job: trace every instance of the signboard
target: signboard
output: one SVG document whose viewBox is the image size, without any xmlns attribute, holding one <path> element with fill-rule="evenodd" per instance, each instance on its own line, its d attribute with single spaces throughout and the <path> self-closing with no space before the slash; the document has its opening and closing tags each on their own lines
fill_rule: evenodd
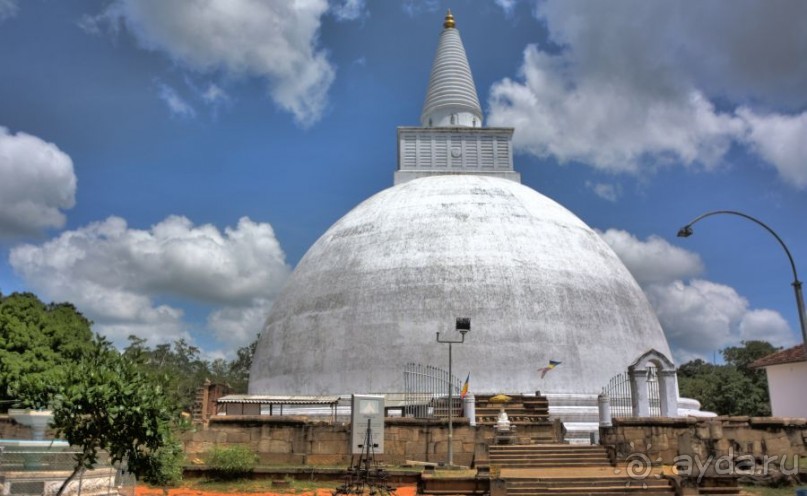
<svg viewBox="0 0 807 496">
<path fill-rule="evenodd" d="M 384 395 L 362 395 L 354 394 L 352 397 L 352 418 L 351 453 L 354 455 L 359 455 L 366 451 L 365 443 L 367 438 L 368 428 L 368 419 L 371 432 L 372 442 L 373 446 L 371 451 L 377 454 L 382 454 L 384 450 Z"/>
</svg>

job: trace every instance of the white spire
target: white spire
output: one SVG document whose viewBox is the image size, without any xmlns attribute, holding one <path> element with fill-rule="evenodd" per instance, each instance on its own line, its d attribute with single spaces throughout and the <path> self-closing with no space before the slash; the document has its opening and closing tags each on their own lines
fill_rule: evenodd
<svg viewBox="0 0 807 496">
<path fill-rule="evenodd" d="M 446 16 L 432 68 L 427 94 L 421 117 L 421 127 L 482 127 L 482 113 L 469 65 L 459 32 L 456 28 L 453 16 L 449 10 Z"/>
</svg>

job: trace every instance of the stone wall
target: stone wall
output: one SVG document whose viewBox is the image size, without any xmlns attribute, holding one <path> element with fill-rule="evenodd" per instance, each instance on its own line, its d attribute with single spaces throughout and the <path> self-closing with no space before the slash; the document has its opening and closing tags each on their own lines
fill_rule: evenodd
<svg viewBox="0 0 807 496">
<path fill-rule="evenodd" d="M 703 462 L 720 457 L 736 458 L 742 456 L 750 457 L 757 461 L 764 458 L 778 457 L 777 459 L 807 456 L 807 419 L 763 417 L 661 418 L 618 418 L 613 420 L 613 427 L 600 427 L 601 443 L 606 446 L 613 461 L 629 461 L 639 455 L 644 455 L 654 463 L 672 464 L 684 457 L 697 458 Z"/>
<path fill-rule="evenodd" d="M 206 453 L 215 446 L 247 445 L 259 456 L 261 464 L 347 465 L 350 461 L 350 424 L 313 421 L 304 418 L 283 416 L 221 416 L 211 418 L 207 426 L 199 426 L 197 431 L 184 434 L 183 438 L 186 454 L 190 460 L 197 458 L 203 460 Z M 393 417 L 385 419 L 385 453 L 379 457 L 386 463 L 399 464 L 409 460 L 429 462 L 443 462 L 447 461 L 448 441 L 448 424 L 446 420 L 429 420 Z M 492 442 L 494 430 L 488 426 L 471 427 L 466 418 L 454 420 L 453 437 L 454 463 L 462 465 L 472 465 L 476 448 Z M 529 442 L 531 437 L 546 436 L 548 430 L 557 439 L 562 439 L 562 425 L 558 422 L 553 423 L 519 426 L 518 434 L 522 442 Z"/>
<path fill-rule="evenodd" d="M 0 417 L 0 439 L 31 439 L 31 432 L 30 428 L 21 425 L 15 422 L 6 414 L 2 414 Z"/>
</svg>

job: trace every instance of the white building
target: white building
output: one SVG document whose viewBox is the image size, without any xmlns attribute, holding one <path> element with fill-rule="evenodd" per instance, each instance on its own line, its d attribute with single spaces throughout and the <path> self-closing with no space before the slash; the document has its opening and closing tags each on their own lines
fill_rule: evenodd
<svg viewBox="0 0 807 496">
<path fill-rule="evenodd" d="M 807 418 L 807 394 L 805 394 L 807 379 L 807 355 L 803 344 L 777 352 L 757 360 L 750 365 L 754 368 L 764 368 L 766 372 L 772 413 L 776 417 L 794 417 Z"/>
<path fill-rule="evenodd" d="M 460 35 L 449 12 L 439 41 L 419 126 L 398 128 L 398 164 L 393 186 L 369 198 L 336 222 L 305 254 L 270 312 L 254 356 L 249 388 L 250 394 L 302 394 L 403 393 L 405 364 L 411 362 L 445 367 L 448 349 L 436 342 L 436 332 L 452 331 L 456 317 L 470 317 L 473 327 L 462 346 L 454 346 L 454 369 L 463 377 L 469 370 L 473 393 L 542 393 L 550 399 L 550 408 L 570 419 L 596 424 L 596 398 L 608 381 L 652 350 L 671 364 L 670 349 L 657 318 L 638 284 L 617 256 L 595 231 L 557 202 L 520 183 L 520 175 L 513 169 L 512 128 L 483 128 L 483 116 Z M 539 370 L 552 360 L 562 362 L 542 378 Z M 678 396 L 673 377 L 672 397 Z"/>
</svg>

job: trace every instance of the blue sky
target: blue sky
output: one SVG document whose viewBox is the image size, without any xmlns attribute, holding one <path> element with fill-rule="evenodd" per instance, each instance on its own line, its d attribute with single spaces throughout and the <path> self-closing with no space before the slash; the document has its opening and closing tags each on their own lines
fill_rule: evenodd
<svg viewBox="0 0 807 496">
<path fill-rule="evenodd" d="M 70 301 L 95 322 L 95 330 L 122 344 L 130 333 L 155 343 L 186 337 L 212 357 L 228 355 L 254 338 L 282 285 L 306 250 L 330 225 L 364 199 L 391 185 L 396 153 L 396 125 L 417 125 L 445 9 L 454 10 L 489 126 L 515 126 L 516 167 L 527 185 L 560 202 L 601 233 L 638 279 L 656 310 L 679 362 L 697 356 L 711 359 L 715 350 L 749 339 L 767 339 L 781 346 L 800 342 L 790 267 L 775 239 L 751 222 L 727 216 L 705 219 L 687 241 L 674 237 L 679 227 L 706 210 L 736 209 L 762 219 L 782 236 L 802 272 L 807 251 L 807 34 L 803 28 L 807 5 L 799 1 L 721 1 L 695 4 L 654 1 L 593 2 L 504 0 L 405 1 L 113 0 L 0 0 L 0 292 L 32 291 L 49 301 Z"/>
</svg>

